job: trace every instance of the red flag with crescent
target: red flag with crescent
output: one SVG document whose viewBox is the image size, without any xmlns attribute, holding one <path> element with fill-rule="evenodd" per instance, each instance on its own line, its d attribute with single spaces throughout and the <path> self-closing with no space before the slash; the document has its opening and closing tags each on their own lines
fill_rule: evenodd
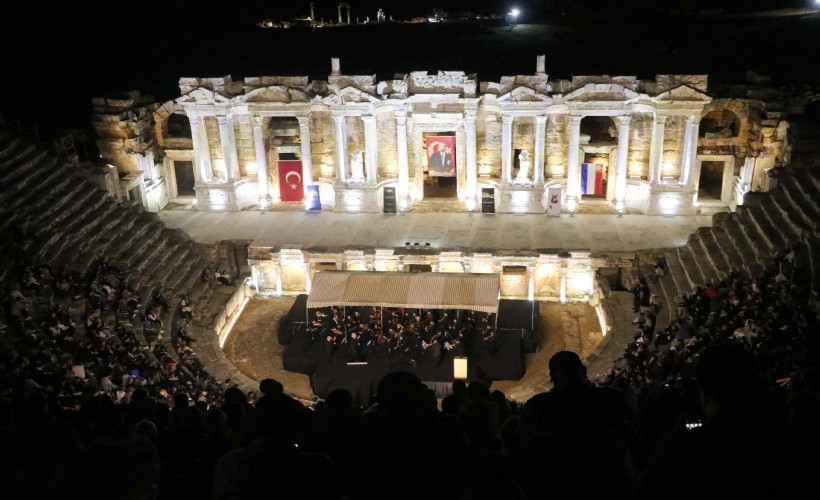
<svg viewBox="0 0 820 500">
<path fill-rule="evenodd" d="M 278 163 L 280 197 L 281 201 L 302 201 L 304 196 L 304 192 L 302 174 L 302 164 L 301 160 L 280 160 Z"/>
</svg>

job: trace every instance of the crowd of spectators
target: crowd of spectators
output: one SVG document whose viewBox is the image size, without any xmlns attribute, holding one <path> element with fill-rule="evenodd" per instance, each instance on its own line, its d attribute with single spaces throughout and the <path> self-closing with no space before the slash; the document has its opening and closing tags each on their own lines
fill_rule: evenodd
<svg viewBox="0 0 820 500">
<path fill-rule="evenodd" d="M 355 407 L 350 391 L 338 388 L 308 407 L 285 394 L 281 383 L 268 379 L 259 384 L 260 398 L 209 376 L 190 348 L 195 339 L 181 327 L 164 343 L 162 318 L 170 307 L 180 307 L 160 295 L 145 297 L 126 285 L 129 271 L 102 262 L 89 280 L 19 260 L 18 271 L 4 297 L 4 321 L 0 328 L 0 440 L 13 465 L 1 471 L 6 498 L 218 498 L 434 498 L 459 499 L 612 498 L 816 498 L 819 486 L 820 393 L 818 324 L 790 249 L 777 257 L 772 267 L 750 280 L 733 274 L 718 283 L 706 284 L 681 300 L 673 323 L 661 329 L 654 324 L 657 307 L 644 283 L 636 287 L 636 335 L 609 373 L 591 382 L 578 355 L 563 350 L 552 357 L 548 369 L 553 388 L 521 405 L 481 383 L 456 381 L 449 396 L 438 404 L 435 393 L 410 372 L 397 371 L 383 377 L 369 407 Z M 482 342 L 494 336 L 493 317 L 470 312 L 348 308 L 314 311 L 311 334 L 335 348 L 358 341 L 361 348 L 400 350 L 459 347 L 470 331 Z"/>
<path fill-rule="evenodd" d="M 479 347 L 491 353 L 496 347 L 497 333 L 495 322 L 496 315 L 469 310 L 361 307 L 334 307 L 313 309 L 311 319 L 307 326 L 307 333 L 313 342 L 322 342 L 329 358 L 341 350 L 350 362 L 365 361 L 369 358 L 396 353 L 413 366 L 424 356 L 428 355 L 440 363 L 446 353 L 461 357 Z"/>
</svg>

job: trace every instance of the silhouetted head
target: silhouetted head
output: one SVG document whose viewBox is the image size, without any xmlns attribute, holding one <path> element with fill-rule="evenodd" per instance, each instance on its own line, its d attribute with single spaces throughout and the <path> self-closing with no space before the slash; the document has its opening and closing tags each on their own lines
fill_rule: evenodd
<svg viewBox="0 0 820 500">
<path fill-rule="evenodd" d="M 387 375 L 379 382 L 377 390 L 380 411 L 395 411 L 404 412 L 417 411 L 421 409 L 423 391 L 425 387 L 417 376 L 411 372 L 403 371 L 396 371 Z"/>
<path fill-rule="evenodd" d="M 275 379 L 268 378 L 260 381 L 260 391 L 264 395 L 283 394 L 283 385 Z"/>
<path fill-rule="evenodd" d="M 696 370 L 696 378 L 700 391 L 701 402 L 705 413 L 710 417 L 717 412 L 738 408 L 743 409 L 753 406 L 758 389 L 756 364 L 752 354 L 739 344 L 720 344 L 708 347 L 702 351 Z"/>
<path fill-rule="evenodd" d="M 586 380 L 586 369 L 581 361 L 580 357 L 575 353 L 570 351 L 559 351 L 551 357 L 548 364 L 550 376 L 555 387 L 576 384 L 580 384 Z"/>
</svg>

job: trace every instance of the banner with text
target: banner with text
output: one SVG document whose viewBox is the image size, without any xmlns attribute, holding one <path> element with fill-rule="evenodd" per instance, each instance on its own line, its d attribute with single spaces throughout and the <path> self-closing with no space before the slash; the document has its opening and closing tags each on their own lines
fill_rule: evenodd
<svg viewBox="0 0 820 500">
<path fill-rule="evenodd" d="M 385 187 L 383 193 L 383 212 L 393 214 L 397 213 L 396 195 L 396 191 L 395 187 Z"/>
<path fill-rule="evenodd" d="M 321 204 L 319 190 L 319 186 L 315 185 L 308 185 L 306 188 L 306 193 L 307 199 L 306 208 L 310 211 L 321 211 Z"/>
<path fill-rule="evenodd" d="M 482 188 L 481 203 L 481 207 L 482 213 L 495 213 L 495 200 L 494 195 L 495 191 L 494 188 Z"/>
<path fill-rule="evenodd" d="M 557 186 L 548 188 L 547 197 L 548 201 L 547 210 L 547 214 L 551 216 L 560 216 L 562 211 L 561 202 L 561 188 Z"/>
<path fill-rule="evenodd" d="M 302 174 L 302 164 L 301 160 L 279 160 L 278 165 L 279 183 L 280 197 L 281 201 L 302 201 L 304 197 L 304 192 Z"/>
</svg>

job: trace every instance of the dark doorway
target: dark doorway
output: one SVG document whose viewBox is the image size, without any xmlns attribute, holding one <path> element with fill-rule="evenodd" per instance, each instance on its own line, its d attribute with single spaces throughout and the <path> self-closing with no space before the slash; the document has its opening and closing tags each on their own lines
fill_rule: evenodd
<svg viewBox="0 0 820 500">
<path fill-rule="evenodd" d="M 698 189 L 698 200 L 720 200 L 722 191 L 724 162 L 720 161 L 703 161 L 701 165 L 701 170 Z"/>
<path fill-rule="evenodd" d="M 414 273 L 423 272 L 432 272 L 432 268 L 430 265 L 422 264 L 410 264 L 406 267 L 408 268 L 408 272 Z"/>
<path fill-rule="evenodd" d="M 174 166 L 177 189 L 177 196 L 182 197 L 195 196 L 194 186 L 195 184 L 195 180 L 192 161 L 174 161 Z"/>
</svg>

